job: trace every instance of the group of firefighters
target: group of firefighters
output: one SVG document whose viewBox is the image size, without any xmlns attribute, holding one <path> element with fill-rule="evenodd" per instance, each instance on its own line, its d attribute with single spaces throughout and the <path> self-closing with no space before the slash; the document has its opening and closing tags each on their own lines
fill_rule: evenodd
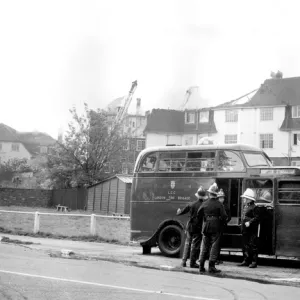
<svg viewBox="0 0 300 300">
<path fill-rule="evenodd" d="M 217 273 L 222 272 L 214 266 L 223 262 L 220 261 L 221 240 L 225 227 L 230 220 L 230 211 L 228 207 L 224 205 L 225 195 L 222 189 L 218 189 L 216 182 L 209 187 L 207 192 L 201 185 L 195 194 L 197 200 L 188 205 L 182 209 L 177 209 L 177 215 L 181 215 L 189 213 L 190 217 L 186 227 L 186 238 L 183 252 L 182 263 L 182 267 L 186 267 L 188 256 L 190 259 L 190 268 L 199 268 L 199 273 L 202 274 L 206 271 L 205 266 L 205 261 L 209 259 L 208 273 Z M 258 247 L 259 210 L 255 204 L 256 199 L 253 189 L 246 189 L 242 196 L 244 203 L 242 217 L 242 228 L 243 256 L 244 260 L 238 266 L 246 266 L 250 268 L 257 268 Z M 196 263 L 199 258 L 199 264 Z"/>
</svg>

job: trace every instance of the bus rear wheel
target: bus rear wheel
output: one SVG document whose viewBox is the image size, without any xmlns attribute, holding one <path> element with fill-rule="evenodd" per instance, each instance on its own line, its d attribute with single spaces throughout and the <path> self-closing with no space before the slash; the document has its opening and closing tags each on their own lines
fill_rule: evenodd
<svg viewBox="0 0 300 300">
<path fill-rule="evenodd" d="M 160 250 L 164 255 L 169 256 L 178 256 L 180 252 L 182 240 L 182 230 L 179 226 L 175 225 L 168 225 L 161 230 L 158 237 L 158 246 Z"/>
</svg>

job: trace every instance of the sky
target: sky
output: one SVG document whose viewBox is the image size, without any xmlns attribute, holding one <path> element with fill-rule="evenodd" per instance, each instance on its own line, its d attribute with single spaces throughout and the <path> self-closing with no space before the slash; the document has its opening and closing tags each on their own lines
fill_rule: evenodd
<svg viewBox="0 0 300 300">
<path fill-rule="evenodd" d="M 105 108 L 113 99 L 127 95 L 134 80 L 139 81 L 130 110 L 134 111 L 136 97 L 141 98 L 142 109 L 164 108 L 177 109 L 184 103 L 186 90 L 190 87 L 195 86 L 188 106 L 201 107 L 214 106 L 237 98 L 259 87 L 270 75 L 271 71 L 281 70 L 284 78 L 300 76 L 300 42 L 298 30 L 300 26 L 299 10 L 300 6 L 296 1 L 287 1 L 201 0 L 137 0 L 77 1 L 13 0 L 7 1 L 1 0 L 0 5 L 0 122 L 12 127 L 19 131 L 38 131 L 45 132 L 56 138 L 60 128 L 66 131 L 70 116 L 69 109 L 75 106 L 78 111 L 82 111 L 84 102 L 92 109 Z"/>
</svg>

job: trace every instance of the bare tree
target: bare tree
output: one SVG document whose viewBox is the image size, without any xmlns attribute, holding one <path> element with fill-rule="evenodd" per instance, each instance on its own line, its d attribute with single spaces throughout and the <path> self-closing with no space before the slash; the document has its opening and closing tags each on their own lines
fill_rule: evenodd
<svg viewBox="0 0 300 300">
<path fill-rule="evenodd" d="M 102 179 L 108 175 L 103 172 L 109 165 L 111 171 L 115 173 L 120 171 L 120 160 L 125 142 L 126 137 L 122 136 L 120 125 L 113 121 L 109 120 L 107 114 L 103 111 L 99 110 L 95 111 L 89 109 L 85 103 L 85 110 L 83 115 L 79 115 L 75 108 L 71 109 L 72 121 L 69 125 L 69 129 L 63 141 L 58 142 L 52 154 L 48 156 L 48 165 L 50 172 L 50 176 L 53 181 L 54 186 L 59 187 L 78 187 L 92 184 Z"/>
</svg>

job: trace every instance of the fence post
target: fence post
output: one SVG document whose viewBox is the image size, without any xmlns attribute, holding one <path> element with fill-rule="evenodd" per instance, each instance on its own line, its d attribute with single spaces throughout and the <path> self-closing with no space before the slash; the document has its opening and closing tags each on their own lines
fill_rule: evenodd
<svg viewBox="0 0 300 300">
<path fill-rule="evenodd" d="M 90 234 L 94 236 L 96 235 L 96 219 L 95 214 L 91 214 L 91 219 L 90 230 Z"/>
<path fill-rule="evenodd" d="M 38 233 L 39 232 L 39 228 L 40 218 L 39 212 L 35 212 L 34 227 L 33 233 L 34 231 L 34 233 Z"/>
</svg>

